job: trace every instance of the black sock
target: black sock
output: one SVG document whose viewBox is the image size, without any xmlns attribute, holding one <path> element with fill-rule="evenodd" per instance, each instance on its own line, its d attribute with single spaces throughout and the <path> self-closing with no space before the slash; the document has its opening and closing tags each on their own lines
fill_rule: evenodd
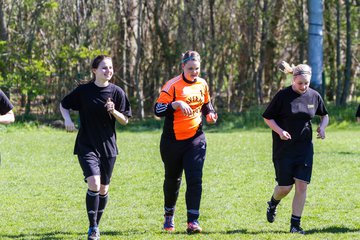
<svg viewBox="0 0 360 240">
<path fill-rule="evenodd" d="M 96 221 L 97 217 L 97 213 L 99 205 L 99 191 L 92 191 L 88 189 L 86 196 L 86 205 L 88 216 L 90 228 L 91 227 L 97 226 Z"/>
<path fill-rule="evenodd" d="M 270 203 L 272 207 L 276 207 L 280 202 L 282 200 L 278 200 L 274 199 L 274 198 L 272 195 L 270 202 Z"/>
<path fill-rule="evenodd" d="M 168 207 L 164 207 L 165 215 L 166 216 L 173 216 L 175 211 L 175 207 L 170 208 Z"/>
<path fill-rule="evenodd" d="M 190 222 L 192 222 L 198 219 L 199 217 L 199 210 L 197 210 L 191 209 L 193 210 L 188 210 L 187 213 L 187 220 L 188 224 Z"/>
<path fill-rule="evenodd" d="M 97 214 L 97 218 L 96 222 L 98 226 L 103 213 L 108 201 L 108 193 L 104 194 L 106 195 L 101 195 L 100 193 L 99 198 L 99 204 Z"/>
<path fill-rule="evenodd" d="M 291 217 L 291 226 L 295 226 L 298 227 L 300 226 L 301 216 L 297 216 L 293 215 Z"/>
</svg>

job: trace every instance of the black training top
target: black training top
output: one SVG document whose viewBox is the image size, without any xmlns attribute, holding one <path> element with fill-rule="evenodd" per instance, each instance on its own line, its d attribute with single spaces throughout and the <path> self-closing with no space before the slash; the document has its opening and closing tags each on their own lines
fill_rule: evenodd
<svg viewBox="0 0 360 240">
<path fill-rule="evenodd" d="M 360 103 L 359 105 L 356 113 L 356 117 L 360 117 Z"/>
<path fill-rule="evenodd" d="M 93 82 L 87 84 L 81 85 L 75 89 L 61 101 L 62 107 L 68 109 L 79 111 L 80 119 L 80 126 L 75 145 L 74 154 L 83 155 L 93 151 L 98 157 L 115 157 L 118 153 L 118 149 L 116 144 L 115 117 L 108 113 L 105 105 L 109 97 L 114 102 L 116 110 L 131 118 L 132 114 L 130 104 L 123 90 L 119 87 L 111 83 L 106 87 L 99 87 Z"/>
<path fill-rule="evenodd" d="M 7 113 L 14 108 L 13 107 L 13 106 L 7 97 L 1 89 L 0 92 L 0 114 L 3 115 Z"/>
<path fill-rule="evenodd" d="M 324 116 L 328 113 L 320 94 L 316 91 L 310 88 L 303 94 L 300 94 L 294 91 L 291 86 L 279 91 L 274 97 L 265 111 L 262 116 L 267 119 L 273 119 L 280 127 L 291 135 L 291 140 L 282 141 L 280 137 L 276 132 L 272 131 L 273 139 L 273 159 L 281 158 L 282 154 L 286 148 L 290 148 L 301 143 L 312 143 L 312 133 L 311 120 L 315 115 Z"/>
</svg>

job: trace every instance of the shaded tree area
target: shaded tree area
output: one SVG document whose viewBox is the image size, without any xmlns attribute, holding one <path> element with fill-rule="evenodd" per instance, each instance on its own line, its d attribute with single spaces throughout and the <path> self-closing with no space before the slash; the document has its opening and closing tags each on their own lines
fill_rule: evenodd
<svg viewBox="0 0 360 240">
<path fill-rule="evenodd" d="M 91 79 L 90 69 L 91 61 L 97 54 L 107 54 L 113 57 L 115 71 L 113 81 L 124 89 L 130 98 L 136 115 L 140 119 L 152 115 L 152 108 L 161 87 L 167 80 L 181 72 L 180 63 L 181 53 L 189 49 L 197 50 L 202 56 L 202 76 L 208 81 L 215 106 L 219 112 L 241 112 L 252 106 L 266 104 L 279 89 L 289 84 L 289 80 L 277 70 L 278 61 L 284 60 L 295 64 L 307 62 L 307 32 L 308 26 L 307 1 L 263 0 L 164 0 L 108 0 L 104 1 L 82 0 L 24 0 L 20 1 L 0 0 L 0 86 L 9 93 L 19 113 L 57 114 L 60 99 L 78 84 Z M 343 0 L 325 0 L 324 5 L 324 61 L 325 99 L 343 105 L 356 99 L 360 82 L 359 77 L 359 25 L 360 8 L 359 1 Z"/>
</svg>

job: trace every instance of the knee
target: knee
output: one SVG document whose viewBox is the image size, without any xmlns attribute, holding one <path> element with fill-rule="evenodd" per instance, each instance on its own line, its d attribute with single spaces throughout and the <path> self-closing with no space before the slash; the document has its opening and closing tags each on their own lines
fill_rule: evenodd
<svg viewBox="0 0 360 240">
<path fill-rule="evenodd" d="M 182 178 L 180 177 L 176 178 L 170 177 L 165 177 L 164 185 L 165 183 L 165 185 L 176 186 L 180 186 L 181 184 Z"/>
<path fill-rule="evenodd" d="M 106 195 L 107 194 L 109 189 L 109 185 L 101 185 L 100 188 L 100 194 L 102 195 Z"/>
<path fill-rule="evenodd" d="M 202 184 L 202 178 L 201 174 L 197 174 L 197 175 L 188 176 L 186 179 L 187 184 L 189 187 L 196 186 L 201 186 Z"/>
<path fill-rule="evenodd" d="M 86 179 L 88 184 L 88 188 L 92 191 L 100 191 L 100 176 L 91 176 Z"/>
<path fill-rule="evenodd" d="M 300 181 L 296 182 L 296 192 L 299 193 L 305 193 L 307 190 L 307 183 L 305 182 Z"/>
<path fill-rule="evenodd" d="M 278 192 L 282 195 L 287 195 L 292 189 L 292 185 L 290 186 L 278 186 Z"/>
</svg>

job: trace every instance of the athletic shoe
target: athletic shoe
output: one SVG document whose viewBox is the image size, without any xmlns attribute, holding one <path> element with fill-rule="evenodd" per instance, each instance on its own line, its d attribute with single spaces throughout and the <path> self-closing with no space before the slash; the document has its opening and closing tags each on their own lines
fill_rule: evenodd
<svg viewBox="0 0 360 240">
<path fill-rule="evenodd" d="M 269 202 L 266 203 L 268 203 L 267 214 L 266 213 L 267 217 L 267 221 L 271 223 L 275 221 L 276 211 L 276 206 L 271 205 L 271 204 L 270 200 Z"/>
<path fill-rule="evenodd" d="M 163 229 L 168 232 L 172 232 L 176 230 L 175 229 L 174 216 L 172 215 L 166 216 L 168 215 L 164 215 L 164 224 Z"/>
<path fill-rule="evenodd" d="M 89 227 L 88 234 L 88 240 L 99 240 L 100 238 L 100 232 L 98 227 Z"/>
<path fill-rule="evenodd" d="M 201 233 L 202 232 L 202 228 L 200 226 L 198 221 L 196 220 L 193 221 L 188 223 L 187 229 L 186 230 L 188 234 L 190 234 Z"/>
<path fill-rule="evenodd" d="M 291 226 L 290 229 L 290 233 L 292 233 L 305 234 L 305 231 L 299 226 Z"/>
</svg>

